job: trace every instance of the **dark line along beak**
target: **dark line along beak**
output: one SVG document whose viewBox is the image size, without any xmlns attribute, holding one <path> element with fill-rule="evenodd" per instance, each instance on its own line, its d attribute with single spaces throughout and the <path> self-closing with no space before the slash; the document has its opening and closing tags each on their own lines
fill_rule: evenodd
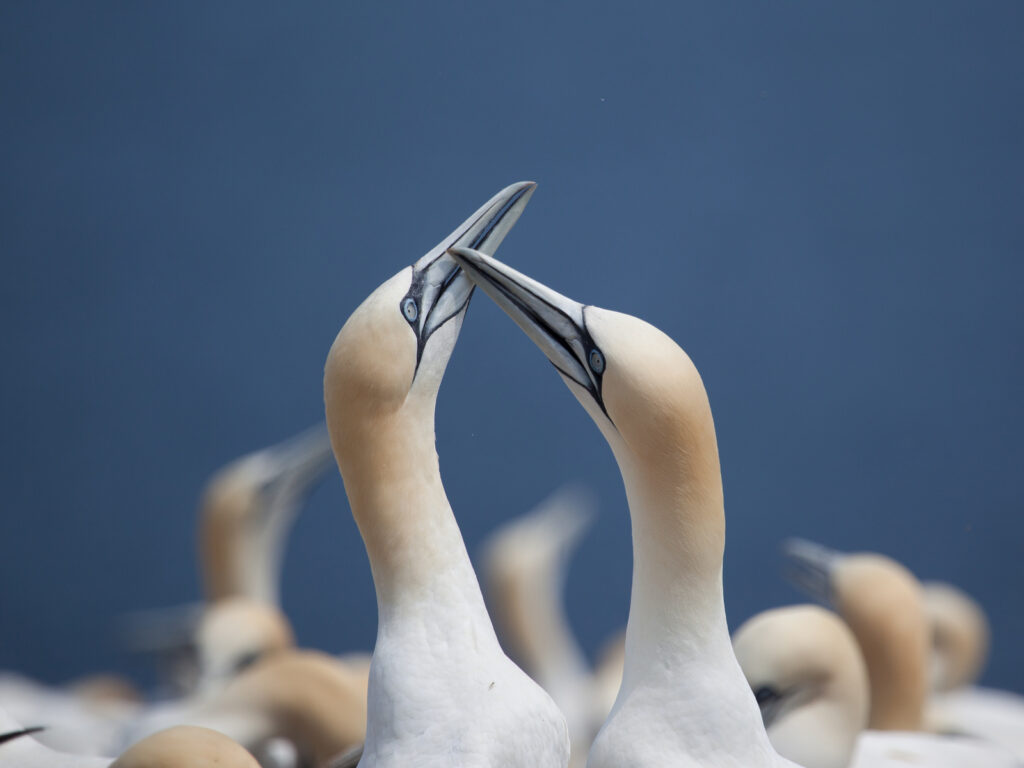
<svg viewBox="0 0 1024 768">
<path fill-rule="evenodd" d="M 790 539 L 782 546 L 786 561 L 785 576 L 793 585 L 807 593 L 813 598 L 821 602 L 832 603 L 832 571 L 843 554 L 815 543 L 802 539 Z"/>
<path fill-rule="evenodd" d="M 461 247 L 452 247 L 448 251 L 462 267 L 471 280 L 494 300 L 540 348 L 559 372 L 588 390 L 603 412 L 608 416 L 601 393 L 603 356 L 598 367 L 592 361 L 597 347 L 586 326 L 584 312 L 585 306 L 556 292 L 544 285 L 477 250 Z"/>
<path fill-rule="evenodd" d="M 458 246 L 477 249 L 488 254 L 493 254 L 520 216 L 536 187 L 535 182 L 520 182 L 507 187 L 493 197 L 447 237 L 414 264 L 412 284 L 401 309 L 417 334 L 417 368 L 425 345 L 431 334 L 466 308 L 471 297 L 474 286 L 465 276 L 458 265 L 447 252 L 449 248 Z M 405 305 L 411 299 L 415 304 Z"/>
<path fill-rule="evenodd" d="M 45 726 L 33 726 L 12 731 L 0 734 L 0 745 L 18 738 L 45 730 Z"/>
</svg>

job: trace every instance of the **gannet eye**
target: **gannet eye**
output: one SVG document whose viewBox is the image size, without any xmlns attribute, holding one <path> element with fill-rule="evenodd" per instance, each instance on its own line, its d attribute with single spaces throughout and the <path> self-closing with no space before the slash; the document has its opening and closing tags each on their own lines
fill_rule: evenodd
<svg viewBox="0 0 1024 768">
<path fill-rule="evenodd" d="M 598 349 L 593 349 L 589 355 L 589 364 L 591 368 L 595 373 L 599 374 L 603 372 L 605 365 L 605 361 L 602 353 Z"/>
<path fill-rule="evenodd" d="M 781 697 L 775 689 L 770 686 L 763 686 L 754 691 L 755 699 L 759 705 L 763 706 L 776 700 Z"/>
<path fill-rule="evenodd" d="M 763 722 L 766 727 L 771 725 L 778 716 L 781 710 L 783 702 L 783 697 L 781 693 L 770 685 L 765 685 L 756 689 L 754 693 L 756 700 L 761 712 Z"/>
<path fill-rule="evenodd" d="M 402 301 L 401 307 L 404 317 L 410 322 L 414 322 L 418 319 L 419 310 L 418 306 L 414 298 L 408 297 Z"/>
</svg>

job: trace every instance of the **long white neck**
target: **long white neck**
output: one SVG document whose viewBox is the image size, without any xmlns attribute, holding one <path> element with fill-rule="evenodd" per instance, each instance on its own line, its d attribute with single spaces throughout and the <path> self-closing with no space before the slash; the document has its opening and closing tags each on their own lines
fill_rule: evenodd
<svg viewBox="0 0 1024 768">
<path fill-rule="evenodd" d="M 668 472 L 665 466 L 633 460 L 633 455 L 611 440 L 625 483 L 631 514 L 634 564 L 630 610 L 626 633 L 623 683 L 605 729 L 613 729 L 619 716 L 628 724 L 640 719 L 639 712 L 664 723 L 673 746 L 666 746 L 666 755 L 676 750 L 705 765 L 726 764 L 731 758 L 745 765 L 767 765 L 776 762 L 755 701 L 732 649 L 725 613 L 722 583 L 722 559 L 725 538 L 724 512 L 716 452 L 700 474 Z"/>
</svg>

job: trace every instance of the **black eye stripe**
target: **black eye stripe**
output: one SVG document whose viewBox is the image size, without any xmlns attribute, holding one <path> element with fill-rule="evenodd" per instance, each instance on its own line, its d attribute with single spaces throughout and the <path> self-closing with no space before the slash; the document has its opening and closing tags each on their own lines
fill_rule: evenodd
<svg viewBox="0 0 1024 768">
<path fill-rule="evenodd" d="M 615 425 L 605 406 L 601 390 L 604 366 L 598 371 L 594 371 L 589 361 L 590 355 L 597 351 L 603 362 L 604 358 L 586 327 L 585 311 L 587 307 L 583 308 L 583 325 L 579 325 L 565 312 L 552 305 L 524 286 L 517 286 L 565 318 L 577 331 L 584 349 L 590 351 L 584 354 L 585 360 L 581 360 L 566 339 L 551 329 L 549 324 L 534 310 L 499 280 L 490 280 L 491 284 L 531 321 L 532 325 L 545 334 L 551 341 L 564 349 L 570 357 L 579 362 L 584 371 L 590 370 L 593 378 L 585 382 L 578 381 L 577 377 L 566 371 L 552 361 L 552 365 L 562 374 L 582 387 L 588 390 L 610 422 Z"/>
<path fill-rule="evenodd" d="M 417 271 L 413 266 L 412 280 L 409 290 L 399 303 L 399 309 L 415 334 L 417 342 L 416 361 L 414 376 L 418 370 L 426 343 L 431 336 L 451 320 L 456 317 L 466 308 L 473 293 L 471 288 L 463 301 L 441 317 L 439 308 L 443 303 L 442 298 L 462 273 L 462 268 L 453 262 L 452 267 L 444 276 L 434 292 L 428 306 L 424 307 L 424 296 L 427 286 L 427 272 L 432 267 L 436 268 L 437 258 L 425 268 Z M 410 300 L 415 303 L 416 315 L 411 320 L 404 309 Z"/>
</svg>

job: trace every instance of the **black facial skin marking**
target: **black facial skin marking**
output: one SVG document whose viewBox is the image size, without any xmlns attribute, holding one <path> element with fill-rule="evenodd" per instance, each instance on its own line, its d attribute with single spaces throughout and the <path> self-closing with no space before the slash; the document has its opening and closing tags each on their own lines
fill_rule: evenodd
<svg viewBox="0 0 1024 768">
<path fill-rule="evenodd" d="M 776 717 L 784 696 L 771 686 L 762 686 L 753 691 L 762 715 L 762 719 L 765 726 L 769 726 Z"/>
<path fill-rule="evenodd" d="M 264 652 L 257 650 L 246 653 L 235 662 L 232 671 L 236 674 L 240 673 L 254 664 L 262 658 Z"/>
<path fill-rule="evenodd" d="M 0 745 L 18 738 L 45 730 L 44 726 L 35 726 L 0 734 Z"/>
<path fill-rule="evenodd" d="M 514 293 L 506 288 L 501 282 L 494 280 L 491 284 L 499 291 L 530 320 L 534 326 L 545 333 L 552 342 L 563 348 L 567 355 L 579 361 L 585 370 L 589 370 L 592 376 L 582 381 L 552 361 L 552 365 L 563 375 L 587 390 L 594 399 L 608 420 L 615 426 L 603 403 L 602 387 L 604 364 L 598 372 L 590 362 L 591 355 L 596 352 L 600 355 L 603 363 L 605 358 L 593 339 L 586 325 L 586 305 L 582 309 L 583 321 L 582 327 L 563 311 L 547 302 L 526 286 L 519 285 L 518 288 L 534 297 L 537 301 L 545 304 L 550 310 L 558 313 L 577 331 L 578 337 L 584 351 L 584 359 L 580 360 L 568 339 L 556 331 L 535 311 Z"/>
<path fill-rule="evenodd" d="M 416 364 L 414 372 L 414 378 L 419 366 L 424 348 L 431 335 L 460 313 L 468 304 L 473 292 L 471 289 L 465 300 L 445 317 L 435 319 L 435 311 L 441 297 L 461 271 L 461 267 L 452 263 L 452 269 L 445 277 L 432 305 L 424 312 L 422 303 L 427 273 L 432 269 L 436 269 L 436 260 L 422 270 L 413 272 L 412 282 L 409 290 L 399 303 L 399 308 L 404 318 L 416 335 L 417 341 Z M 406 301 L 411 298 L 415 302 L 417 310 L 415 318 L 411 319 L 406 315 L 405 309 Z"/>
<path fill-rule="evenodd" d="M 414 379 L 420 363 L 425 344 L 431 335 L 463 311 L 468 304 L 474 291 L 471 287 L 465 300 L 445 317 L 435 318 L 434 314 L 440 298 L 462 271 L 460 266 L 447 257 L 450 268 L 440 283 L 431 305 L 424 312 L 423 298 L 427 274 L 438 269 L 437 262 L 444 257 L 449 247 L 454 246 L 461 234 L 452 241 L 438 248 L 438 256 L 429 263 L 418 270 L 413 269 L 412 281 L 409 290 L 399 303 L 399 309 L 416 334 L 417 342 L 417 353 Z M 492 214 L 488 223 L 472 240 L 467 246 L 472 249 L 479 249 L 491 235 L 493 231 L 529 189 L 521 189 L 512 196 L 496 213 Z M 414 299 L 417 308 L 416 317 L 410 320 L 405 311 L 406 299 Z M 470 231 L 478 219 L 465 231 Z"/>
</svg>

